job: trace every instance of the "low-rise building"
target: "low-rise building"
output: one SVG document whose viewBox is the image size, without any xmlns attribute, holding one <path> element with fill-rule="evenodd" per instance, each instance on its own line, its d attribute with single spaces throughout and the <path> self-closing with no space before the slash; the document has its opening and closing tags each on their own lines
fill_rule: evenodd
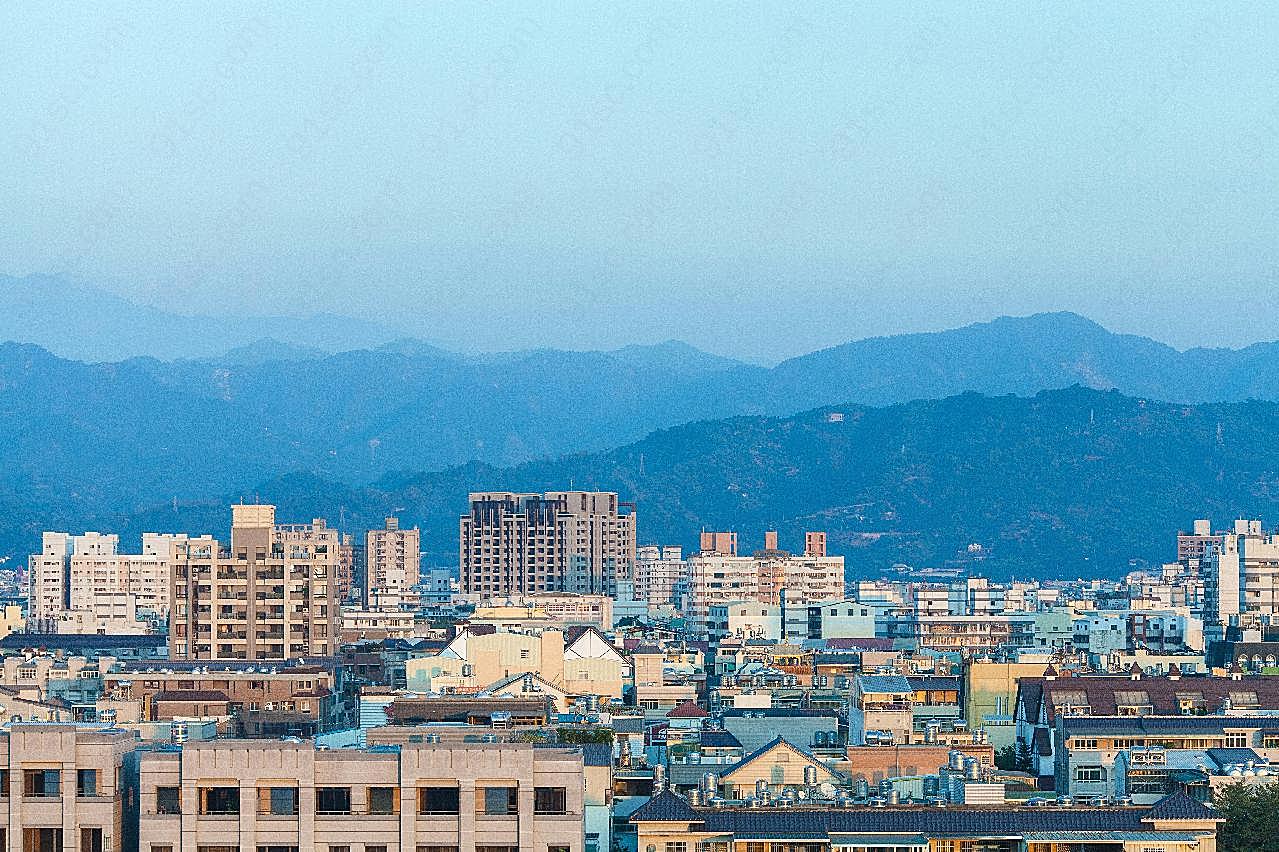
<svg viewBox="0 0 1279 852">
<path fill-rule="evenodd" d="M 0 804 L 7 816 L 0 828 L 0 849 L 28 852 L 59 852 L 64 849 L 82 852 L 121 852 L 125 847 L 123 768 L 127 755 L 136 747 L 133 732 L 81 727 L 69 724 L 11 724 L 0 730 Z"/>
<path fill-rule="evenodd" d="M 469 852 L 516 849 L 561 852 L 585 852 L 585 774 L 582 750 L 571 747 L 536 748 L 530 743 L 417 743 L 323 750 L 308 742 L 223 740 L 143 753 L 139 764 L 139 845 L 146 850 L 177 849 L 342 850 L 451 850 Z"/>
</svg>

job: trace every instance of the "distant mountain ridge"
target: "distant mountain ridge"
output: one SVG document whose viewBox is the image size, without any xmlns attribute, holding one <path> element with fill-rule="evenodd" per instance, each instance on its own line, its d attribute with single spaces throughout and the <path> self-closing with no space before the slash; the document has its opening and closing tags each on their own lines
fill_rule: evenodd
<svg viewBox="0 0 1279 852">
<path fill-rule="evenodd" d="M 1197 516 L 1273 518 L 1279 510 L 1279 404 L 1269 402 L 1181 405 L 1135 399 L 1115 392 L 1074 387 L 1025 397 L 966 395 L 873 408 L 854 404 L 823 408 L 784 418 L 750 416 L 694 423 L 663 430 L 619 449 L 537 461 L 505 469 L 471 463 L 435 473 L 389 475 L 371 486 L 354 487 L 308 474 L 291 474 L 263 484 L 257 489 L 289 518 L 325 517 L 354 529 L 375 525 L 392 506 L 406 523 L 422 524 L 429 562 L 447 564 L 455 559 L 457 521 L 469 490 L 539 490 L 569 486 L 615 490 L 637 503 L 641 542 L 694 544 L 698 529 L 738 530 L 744 552 L 761 545 L 764 530 L 779 529 L 783 546 L 799 547 L 806 530 L 827 530 L 832 552 L 845 554 L 850 576 L 877 576 L 898 562 L 918 567 L 957 564 L 994 577 L 1110 576 L 1175 557 L 1175 532 Z M 223 530 L 228 522 L 224 499 L 177 507 L 157 507 L 121 520 L 131 535 L 150 529 Z"/>
<path fill-rule="evenodd" d="M 0 538 L 0 554 L 24 552 L 55 519 L 80 527 L 90 518 L 127 517 L 158 503 L 189 502 L 251 493 L 279 477 L 313 477 L 348 489 L 404 471 L 449 470 L 470 462 L 499 469 L 572 454 L 596 454 L 683 424 L 745 416 L 785 417 L 827 405 L 883 406 L 972 392 L 1031 396 L 1043 390 L 1079 385 L 1180 404 L 1279 399 L 1279 344 L 1265 343 L 1238 350 L 1195 349 L 1183 352 L 1145 338 L 1115 334 L 1076 314 L 1061 313 L 999 319 L 942 332 L 862 340 L 803 356 L 768 369 L 705 353 L 677 341 L 605 352 L 542 350 L 467 356 L 399 336 L 356 350 L 332 353 L 282 337 L 264 338 L 207 358 L 170 360 L 140 358 L 89 364 L 61 358 L 31 344 L 0 344 L 0 509 L 15 514 Z"/>
</svg>

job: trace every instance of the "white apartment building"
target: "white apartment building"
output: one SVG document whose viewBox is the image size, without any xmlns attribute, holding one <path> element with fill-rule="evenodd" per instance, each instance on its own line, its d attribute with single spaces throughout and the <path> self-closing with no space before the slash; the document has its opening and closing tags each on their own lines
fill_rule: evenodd
<svg viewBox="0 0 1279 852">
<path fill-rule="evenodd" d="M 106 599 L 128 597 L 139 614 L 167 615 L 170 604 L 173 545 L 189 540 L 186 535 L 149 533 L 143 534 L 141 554 L 120 553 L 118 535 L 93 532 L 77 535 L 47 531 L 43 536 L 41 553 L 30 556 L 30 612 L 38 628 L 47 629 L 55 622 L 76 621 L 72 613 L 94 612 Z"/>
<path fill-rule="evenodd" d="M 634 592 L 636 599 L 646 602 L 649 607 L 669 607 L 680 608 L 682 604 L 681 597 L 687 592 L 688 578 L 688 563 L 684 560 L 682 547 L 676 546 L 661 546 L 651 545 L 638 548 L 636 554 Z"/>
<path fill-rule="evenodd" d="M 1205 554 L 1203 571 L 1204 587 L 1204 622 L 1224 625 L 1243 614 L 1271 615 L 1279 614 L 1279 535 L 1264 535 L 1259 521 L 1236 522 L 1235 532 L 1223 535 L 1220 545 Z"/>
</svg>

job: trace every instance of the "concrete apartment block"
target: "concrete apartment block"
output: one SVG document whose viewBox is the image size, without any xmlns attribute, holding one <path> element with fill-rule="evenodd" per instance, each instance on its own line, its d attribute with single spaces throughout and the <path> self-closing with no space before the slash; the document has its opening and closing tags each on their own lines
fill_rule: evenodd
<svg viewBox="0 0 1279 852">
<path fill-rule="evenodd" d="M 225 740 L 187 744 L 180 749 L 145 752 L 140 759 L 140 851 L 148 852 L 210 852 L 221 849 L 341 852 L 399 852 L 584 852 L 584 769 L 581 751 L 567 748 L 535 748 L 529 743 L 418 743 L 326 750 L 307 742 Z"/>
</svg>

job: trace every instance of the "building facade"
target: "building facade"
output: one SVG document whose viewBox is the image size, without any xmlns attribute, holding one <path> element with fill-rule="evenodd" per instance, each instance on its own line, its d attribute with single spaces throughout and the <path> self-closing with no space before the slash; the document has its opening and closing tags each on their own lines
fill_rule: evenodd
<svg viewBox="0 0 1279 852">
<path fill-rule="evenodd" d="M 142 852 L 237 849 L 276 852 L 401 852 L 408 849 L 441 852 L 584 852 L 584 768 L 581 750 L 569 748 L 535 748 L 529 743 L 409 743 L 323 751 L 312 743 L 223 740 L 142 754 L 139 769 L 139 845 Z"/>
<path fill-rule="evenodd" d="M 530 494 L 503 492 L 483 492 L 470 494 L 470 511 L 459 519 L 459 558 L 462 592 L 484 597 L 551 592 L 616 595 L 618 578 L 632 579 L 635 559 L 635 513 L 612 492 L 565 491 Z"/>
<path fill-rule="evenodd" d="M 369 530 L 366 535 L 366 600 L 371 601 L 379 597 L 380 593 L 403 594 L 414 588 L 420 580 L 421 541 L 419 528 L 402 529 L 397 518 L 390 517 L 385 519 L 385 528 L 377 530 Z"/>
<path fill-rule="evenodd" d="M 210 537 L 175 543 L 173 550 L 173 603 L 170 613 L 170 647 L 173 660 L 278 660 L 335 654 L 339 643 L 340 604 L 335 592 L 339 558 L 340 536 L 320 519 L 306 525 L 276 525 L 275 507 L 267 505 L 233 505 L 231 539 L 227 549 Z"/>
</svg>

